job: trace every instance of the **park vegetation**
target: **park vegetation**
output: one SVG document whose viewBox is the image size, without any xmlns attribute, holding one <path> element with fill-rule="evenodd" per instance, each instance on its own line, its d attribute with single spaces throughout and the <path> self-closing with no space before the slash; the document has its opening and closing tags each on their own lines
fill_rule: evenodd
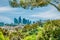
<svg viewBox="0 0 60 40">
<path fill-rule="evenodd" d="M 0 40 L 60 40 L 60 20 L 48 20 L 44 22 L 39 22 L 41 23 L 37 22 L 33 24 L 29 24 L 25 25 L 22 29 L 16 28 L 15 27 L 15 31 L 11 32 L 8 30 L 0 28 Z"/>
</svg>

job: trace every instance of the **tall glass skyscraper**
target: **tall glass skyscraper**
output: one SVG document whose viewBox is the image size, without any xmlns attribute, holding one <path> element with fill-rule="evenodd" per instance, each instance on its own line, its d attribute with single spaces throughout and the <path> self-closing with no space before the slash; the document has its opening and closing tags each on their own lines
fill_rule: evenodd
<svg viewBox="0 0 60 40">
<path fill-rule="evenodd" d="M 18 24 L 18 21 L 15 17 L 14 20 L 14 24 Z"/>
<path fill-rule="evenodd" d="M 21 21 L 21 17 L 20 15 L 18 22 L 19 20 L 19 24 L 20 24 L 22 20 Z"/>
</svg>

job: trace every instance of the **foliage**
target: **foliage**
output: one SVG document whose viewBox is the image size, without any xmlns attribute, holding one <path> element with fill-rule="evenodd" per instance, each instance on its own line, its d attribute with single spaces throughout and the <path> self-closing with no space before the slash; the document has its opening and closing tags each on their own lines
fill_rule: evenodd
<svg viewBox="0 0 60 40">
<path fill-rule="evenodd" d="M 36 35 L 30 35 L 32 36 L 28 36 L 23 39 L 24 40 L 36 40 Z"/>
<path fill-rule="evenodd" d="M 18 0 L 14 0 L 12 1 L 10 0 L 9 2 L 12 7 L 23 7 L 25 9 L 29 8 L 32 9 L 36 7 L 42 7 L 46 6 L 50 4 L 54 6 L 59 12 L 60 10 L 60 0 L 20 0 L 18 3 Z"/>
<path fill-rule="evenodd" d="M 42 31 L 38 33 L 37 38 L 37 40 L 60 40 L 60 27 L 55 25 L 52 21 L 48 21 L 50 22 L 46 22 L 44 26 Z M 56 22 L 58 20 L 53 21 Z M 58 22 L 57 23 L 58 25 Z M 47 23 L 48 23 L 48 24 L 47 25 Z"/>
<path fill-rule="evenodd" d="M 5 40 L 2 32 L 0 32 L 0 40 Z"/>
<path fill-rule="evenodd" d="M 38 23 L 31 24 L 29 25 L 30 24 L 23 26 L 25 27 L 21 29 L 15 28 L 15 31 L 13 32 L 11 32 L 5 29 L 0 28 L 0 40 L 60 40 L 60 27 L 59 23 L 60 25 L 60 20 L 48 20 L 45 22 L 44 23 L 42 28 Z M 6 35 L 4 35 L 5 33 Z M 25 31 L 24 32 L 24 30 L 25 30 Z M 8 33 L 9 34 L 7 34 L 7 33 Z"/>
</svg>

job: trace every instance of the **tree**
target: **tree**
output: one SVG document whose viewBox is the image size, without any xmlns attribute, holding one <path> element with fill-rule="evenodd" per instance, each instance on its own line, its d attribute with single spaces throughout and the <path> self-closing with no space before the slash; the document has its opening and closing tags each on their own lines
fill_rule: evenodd
<svg viewBox="0 0 60 40">
<path fill-rule="evenodd" d="M 37 40 L 60 40 L 60 26 L 56 26 L 54 23 L 56 22 L 58 25 L 57 21 L 59 20 L 53 20 L 55 21 L 50 21 L 49 23 L 49 21 L 44 24 L 44 28 L 43 26 L 42 28 L 39 32 L 38 31 Z"/>
<path fill-rule="evenodd" d="M 4 36 L 2 32 L 0 30 L 0 40 L 4 40 Z"/>
<path fill-rule="evenodd" d="M 42 7 L 46 6 L 50 4 L 54 6 L 59 12 L 60 10 L 60 0 L 20 0 L 18 3 L 18 0 L 14 0 L 12 1 L 10 0 L 9 2 L 12 7 L 23 7 L 24 9 L 29 8 L 34 9 L 32 8 L 38 7 Z"/>
</svg>

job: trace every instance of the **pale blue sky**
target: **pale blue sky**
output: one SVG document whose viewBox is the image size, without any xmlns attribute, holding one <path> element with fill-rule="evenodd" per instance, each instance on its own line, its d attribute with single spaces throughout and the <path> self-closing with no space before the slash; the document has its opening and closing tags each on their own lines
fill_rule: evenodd
<svg viewBox="0 0 60 40">
<path fill-rule="evenodd" d="M 20 16 L 23 18 L 29 19 L 34 21 L 35 19 L 35 21 L 41 19 L 60 19 L 60 12 L 58 12 L 56 8 L 50 5 L 46 7 L 34 8 L 33 10 L 20 8 L 13 8 L 9 6 L 9 4 L 8 0 L 0 0 L 0 22 L 10 23 L 14 21 L 12 20 L 16 17 L 17 18 Z"/>
</svg>

